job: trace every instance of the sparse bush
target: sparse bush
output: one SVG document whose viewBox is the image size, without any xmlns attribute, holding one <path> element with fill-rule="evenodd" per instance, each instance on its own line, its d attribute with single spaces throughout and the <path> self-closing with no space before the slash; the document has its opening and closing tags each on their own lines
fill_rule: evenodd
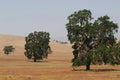
<svg viewBox="0 0 120 80">
<path fill-rule="evenodd" d="M 15 48 L 11 45 L 10 46 L 6 46 L 3 48 L 4 54 L 8 55 L 9 54 L 12 52 L 14 52 Z"/>
</svg>

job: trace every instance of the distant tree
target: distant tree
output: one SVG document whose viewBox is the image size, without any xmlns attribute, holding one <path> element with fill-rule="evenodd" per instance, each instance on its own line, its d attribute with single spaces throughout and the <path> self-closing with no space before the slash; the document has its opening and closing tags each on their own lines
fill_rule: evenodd
<svg viewBox="0 0 120 80">
<path fill-rule="evenodd" d="M 25 56 L 29 59 L 34 59 L 34 62 L 36 62 L 36 60 L 42 60 L 43 58 L 47 58 L 49 53 L 51 53 L 51 49 L 49 45 L 50 40 L 49 42 L 50 38 L 49 36 L 51 35 L 47 32 L 33 32 L 35 33 L 30 33 L 25 39 L 26 43 L 25 46 L 26 53 L 25 51 Z"/>
<path fill-rule="evenodd" d="M 14 52 L 15 48 L 14 47 L 10 45 L 11 46 L 6 46 L 3 48 L 4 54 L 8 55 L 9 54 L 12 52 Z"/>
<path fill-rule="evenodd" d="M 116 64 L 120 64 L 120 50 L 115 46 L 116 44 L 116 38 L 114 37 L 114 33 L 118 32 L 118 25 L 112 21 L 109 20 L 111 19 L 107 16 L 103 16 L 98 18 L 97 20 L 93 21 L 92 14 L 90 10 L 88 10 L 84 9 L 77 12 L 75 12 L 69 16 L 68 17 L 68 23 L 66 24 L 66 28 L 68 32 L 68 40 L 73 44 L 75 44 L 71 47 L 75 50 L 73 52 L 74 56 L 73 61 L 73 66 L 77 66 L 86 65 L 86 70 L 90 70 L 90 65 L 93 64 L 110 64 L 114 65 Z"/>
</svg>

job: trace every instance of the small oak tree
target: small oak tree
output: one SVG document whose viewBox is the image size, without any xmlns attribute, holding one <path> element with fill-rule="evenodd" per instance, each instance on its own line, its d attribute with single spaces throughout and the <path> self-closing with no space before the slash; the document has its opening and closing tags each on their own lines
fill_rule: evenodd
<svg viewBox="0 0 120 80">
<path fill-rule="evenodd" d="M 116 44 L 116 38 L 114 37 L 114 33 L 118 32 L 118 25 L 112 21 L 110 21 L 110 18 L 106 15 L 107 16 L 102 16 L 97 19 L 98 20 L 93 21 L 92 14 L 90 10 L 88 10 L 84 9 L 77 12 L 75 12 L 69 16 L 68 17 L 68 23 L 66 24 L 66 28 L 68 32 L 68 40 L 73 44 L 72 48 L 74 49 L 73 54 L 74 55 L 73 62 L 73 66 L 87 65 L 86 66 L 86 70 L 90 70 L 90 65 L 93 64 L 110 64 L 114 65 L 116 64 L 120 64 L 120 50 L 115 46 Z"/>
<path fill-rule="evenodd" d="M 14 47 L 10 45 L 11 46 L 6 46 L 3 48 L 4 54 L 8 55 L 9 54 L 12 52 L 14 52 L 15 48 Z"/>
<path fill-rule="evenodd" d="M 26 43 L 25 46 L 25 51 L 26 49 L 25 56 L 29 59 L 34 59 L 34 62 L 36 62 L 36 60 L 42 60 L 43 58 L 47 58 L 49 53 L 51 53 L 51 49 L 49 45 L 50 40 L 49 42 L 50 38 L 49 36 L 51 35 L 47 32 L 33 32 L 35 33 L 31 33 L 26 37 L 25 38 Z"/>
</svg>

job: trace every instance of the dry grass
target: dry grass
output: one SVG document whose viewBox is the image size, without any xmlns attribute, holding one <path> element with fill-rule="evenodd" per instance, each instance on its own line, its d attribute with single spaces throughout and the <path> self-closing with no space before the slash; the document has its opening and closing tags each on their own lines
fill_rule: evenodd
<svg viewBox="0 0 120 80">
<path fill-rule="evenodd" d="M 24 37 L 16 36 L 0 35 L 0 80 L 119 80 L 120 78 L 120 66 L 100 65 L 102 66 L 96 65 L 92 65 L 91 68 L 93 70 L 89 71 L 85 71 L 85 67 L 83 66 L 77 68 L 77 71 L 73 71 L 73 69 L 71 66 L 71 62 L 72 56 L 73 58 L 71 51 L 72 53 L 71 45 L 69 44 L 62 44 L 54 42 L 51 42 L 50 44 L 52 48 L 53 53 L 49 55 L 49 57 L 47 61 L 39 62 L 34 63 L 34 62 L 27 60 L 25 56 L 24 55 L 24 46 L 25 42 L 24 41 Z M 9 44 L 15 46 L 15 52 L 7 56 L 8 55 L 3 54 L 3 52 L 2 50 L 4 46 L 9 45 Z"/>
</svg>

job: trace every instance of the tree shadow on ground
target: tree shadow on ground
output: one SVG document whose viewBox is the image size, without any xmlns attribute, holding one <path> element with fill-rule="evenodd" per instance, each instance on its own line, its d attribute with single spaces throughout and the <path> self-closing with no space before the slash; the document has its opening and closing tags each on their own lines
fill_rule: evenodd
<svg viewBox="0 0 120 80">
<path fill-rule="evenodd" d="M 37 63 L 38 62 L 42 63 L 45 62 L 49 62 L 46 60 L 38 60 L 35 62 L 32 60 L 28 60 L 28 62 L 32 62 Z"/>
<path fill-rule="evenodd" d="M 89 71 L 96 72 L 107 72 L 116 71 L 120 71 L 120 69 L 92 69 Z"/>
<path fill-rule="evenodd" d="M 89 69 L 91 70 L 79 69 L 77 68 L 76 70 L 74 67 L 72 71 L 83 71 L 96 72 L 107 72 L 116 71 L 120 71 L 120 69 Z"/>
</svg>

